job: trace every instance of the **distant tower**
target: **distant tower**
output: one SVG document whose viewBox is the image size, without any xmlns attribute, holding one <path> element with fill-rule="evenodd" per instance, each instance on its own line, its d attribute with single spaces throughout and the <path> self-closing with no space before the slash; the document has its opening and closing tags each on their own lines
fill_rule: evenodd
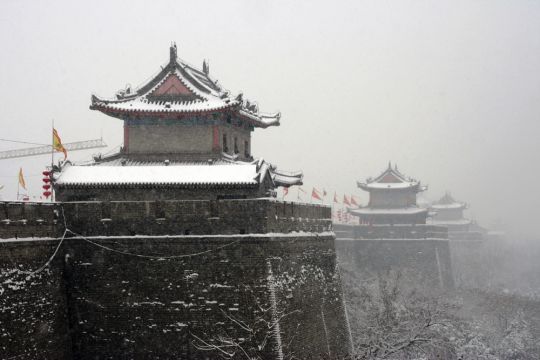
<svg viewBox="0 0 540 360">
<path fill-rule="evenodd" d="M 365 191 L 369 192 L 369 202 L 368 206 L 350 210 L 352 214 L 360 217 L 362 223 L 377 224 L 425 224 L 428 214 L 428 210 L 423 208 L 418 207 L 416 200 L 416 194 L 427 189 L 418 181 L 407 177 L 397 170 L 397 165 L 393 169 L 389 162 L 387 169 L 374 179 L 368 179 L 365 183 L 357 182 L 358 187 Z"/>
<path fill-rule="evenodd" d="M 432 204 L 430 208 L 433 215 L 427 222 L 432 225 L 443 226 L 447 228 L 449 239 L 468 240 L 480 240 L 484 238 L 488 231 L 473 221 L 464 216 L 464 212 L 468 207 L 467 203 L 458 201 L 453 198 L 451 194 L 447 192 L 442 198 Z"/>
<path fill-rule="evenodd" d="M 437 225 L 447 226 L 449 231 L 468 231 L 471 223 L 471 220 L 465 218 L 463 212 L 469 206 L 465 203 L 456 201 L 448 192 L 440 199 L 431 205 L 431 209 L 434 213 L 431 223 Z"/>
</svg>

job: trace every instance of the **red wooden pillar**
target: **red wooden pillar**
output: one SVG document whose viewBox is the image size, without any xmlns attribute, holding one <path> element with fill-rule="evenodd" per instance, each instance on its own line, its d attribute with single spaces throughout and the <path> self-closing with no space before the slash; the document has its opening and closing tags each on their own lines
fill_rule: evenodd
<svg viewBox="0 0 540 360">
<path fill-rule="evenodd" d="M 213 128 L 213 141 L 212 148 L 214 152 L 218 152 L 220 151 L 219 134 L 219 130 L 217 125 L 214 125 Z"/>
<path fill-rule="evenodd" d="M 124 123 L 124 153 L 128 153 L 129 145 L 129 130 L 127 120 L 125 120 Z"/>
</svg>

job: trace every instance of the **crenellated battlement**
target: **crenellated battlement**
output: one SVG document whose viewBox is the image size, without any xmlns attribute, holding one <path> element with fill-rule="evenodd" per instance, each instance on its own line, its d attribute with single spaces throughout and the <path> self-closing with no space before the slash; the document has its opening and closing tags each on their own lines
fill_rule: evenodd
<svg viewBox="0 0 540 360">
<path fill-rule="evenodd" d="M 0 203 L 0 238 L 41 237 L 52 237 L 60 235 L 64 227 L 64 215 L 66 224 L 69 229 L 82 235 L 94 236 L 121 235 L 203 235 L 224 234 L 222 235 L 303 232 L 322 232 L 331 230 L 330 208 L 324 206 L 278 201 L 270 199 L 249 199 L 245 200 L 216 200 L 129 201 L 91 202 L 41 203 L 7 202 Z"/>
<path fill-rule="evenodd" d="M 51 203 L 21 202 L 0 202 L 0 219 L 4 224 L 15 223 L 24 223 L 28 225 L 37 224 L 35 225 L 53 224 L 55 219 L 54 210 L 57 206 L 57 204 Z"/>
<path fill-rule="evenodd" d="M 268 199 L 247 199 L 245 200 L 228 200 L 134 201 L 86 202 L 68 202 L 61 205 L 66 215 L 68 227 L 77 232 L 87 235 L 132 235 L 139 234 L 162 235 L 208 235 L 215 234 L 230 235 L 237 234 L 288 233 L 294 231 L 319 232 L 331 231 L 330 208 L 322 206 L 279 201 Z"/>
<path fill-rule="evenodd" d="M 405 225 L 383 225 L 375 224 L 373 225 L 336 225 L 335 230 L 337 237 L 342 239 L 347 238 L 359 240 L 370 240 L 383 239 L 388 240 L 392 239 L 397 240 L 409 240 L 432 239 L 448 240 L 448 228 L 441 226 L 417 224 Z"/>
<path fill-rule="evenodd" d="M 56 224 L 58 204 L 49 203 L 11 202 L 0 202 L 0 238 L 55 237 L 57 233 Z"/>
</svg>

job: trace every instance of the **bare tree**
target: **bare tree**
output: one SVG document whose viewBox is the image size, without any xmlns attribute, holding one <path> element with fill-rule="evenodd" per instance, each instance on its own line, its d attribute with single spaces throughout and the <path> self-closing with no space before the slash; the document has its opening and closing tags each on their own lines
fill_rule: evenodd
<svg viewBox="0 0 540 360">
<path fill-rule="evenodd" d="M 265 359 L 269 353 L 277 353 L 279 359 L 293 359 L 292 354 L 286 355 L 282 353 L 281 339 L 279 332 L 280 323 L 285 317 L 301 311 L 297 310 L 287 313 L 285 313 L 271 304 L 266 306 L 262 303 L 260 298 L 256 296 L 250 286 L 245 286 L 244 292 L 251 294 L 256 308 L 254 312 L 255 316 L 251 316 L 247 319 L 242 317 L 239 313 L 228 312 L 221 310 L 224 320 L 231 324 L 234 331 L 229 331 L 225 329 L 215 329 L 216 333 L 209 337 L 200 336 L 190 333 L 193 338 L 192 344 L 198 351 L 210 352 L 224 359 L 239 359 L 254 360 Z M 275 347 L 269 349 L 269 345 Z"/>
<path fill-rule="evenodd" d="M 440 333 L 449 321 L 445 307 L 435 298 L 423 295 L 418 289 L 409 285 L 401 272 L 393 272 L 389 271 L 361 280 L 348 295 L 350 305 L 349 310 L 356 325 L 354 333 L 355 349 L 354 359 L 400 359 L 429 354 L 447 354 L 452 351 Z"/>
</svg>

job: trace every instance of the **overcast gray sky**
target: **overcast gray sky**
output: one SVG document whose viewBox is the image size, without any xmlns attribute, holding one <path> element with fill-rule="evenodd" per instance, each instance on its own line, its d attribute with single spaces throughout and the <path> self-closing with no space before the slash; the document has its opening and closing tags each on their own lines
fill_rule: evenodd
<svg viewBox="0 0 540 360">
<path fill-rule="evenodd" d="M 177 1 L 4 1 L 0 2 L 0 114 L 3 124 L 1 137 L 36 142 L 49 142 L 52 118 L 65 143 L 102 136 L 111 148 L 122 143 L 122 122 L 88 109 L 92 92 L 109 98 L 128 83 L 137 86 L 149 78 L 167 61 L 170 41 L 177 41 L 179 56 L 189 63 L 201 66 L 203 59 L 210 59 L 210 73 L 226 88 L 258 102 L 262 111 L 282 111 L 282 126 L 254 132 L 253 153 L 277 164 L 281 169 L 303 169 L 308 193 L 313 185 L 340 194 L 356 194 L 363 202 L 368 198 L 355 185 L 355 181 L 379 174 L 390 160 L 398 163 L 400 170 L 431 186 L 425 197 L 435 200 L 447 190 L 471 205 L 469 214 L 487 226 L 499 218 L 512 227 L 532 231 L 540 214 L 540 124 L 540 2 L 536 1 Z M 32 195 L 40 194 L 40 173 L 50 159 L 44 156 L 3 161 L 0 171 L 1 196 L 12 199 L 16 189 L 18 167 L 23 166 Z M 69 154 L 74 161 L 89 158 L 93 151 Z M 0 143 L 0 149 L 16 148 L 13 144 Z"/>
</svg>

